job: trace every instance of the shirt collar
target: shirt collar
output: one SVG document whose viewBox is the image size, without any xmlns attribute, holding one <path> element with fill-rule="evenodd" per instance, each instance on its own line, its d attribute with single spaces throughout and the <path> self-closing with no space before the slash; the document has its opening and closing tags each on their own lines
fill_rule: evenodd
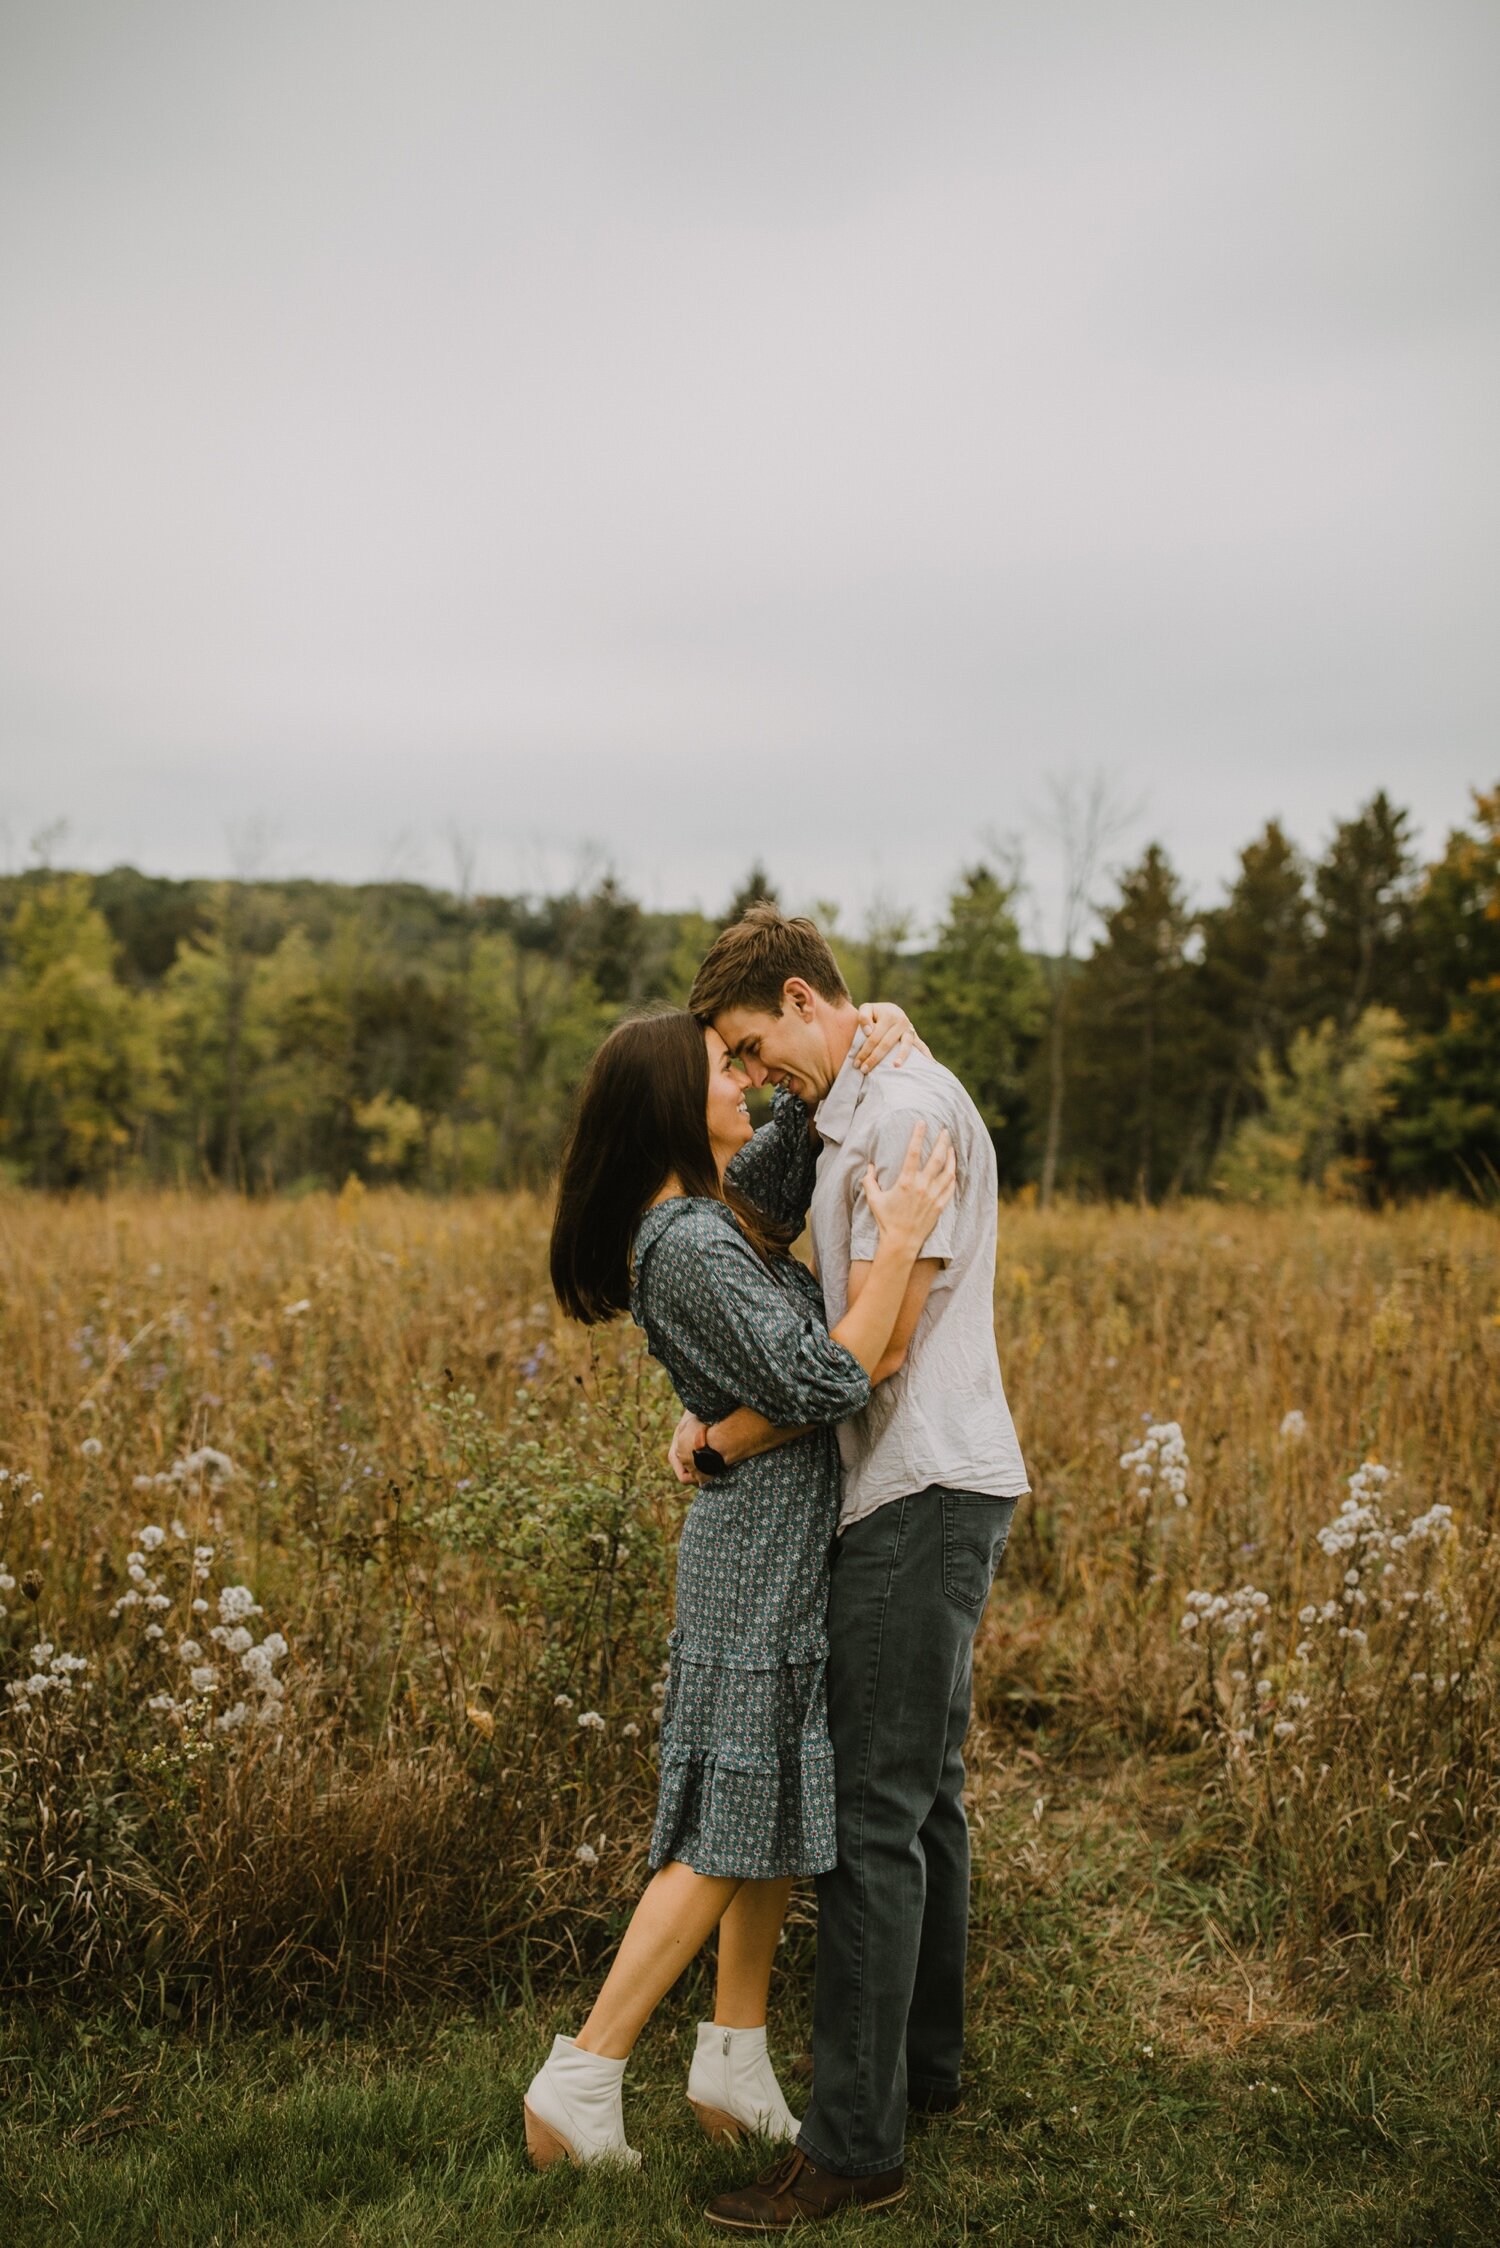
<svg viewBox="0 0 1500 2248">
<path fill-rule="evenodd" d="M 814 1125 L 822 1140 L 836 1144 L 845 1139 L 867 1084 L 866 1075 L 855 1066 L 855 1058 L 864 1042 L 865 1032 L 860 1028 L 856 1033 L 848 1054 L 830 1089 L 814 1113 Z"/>
</svg>

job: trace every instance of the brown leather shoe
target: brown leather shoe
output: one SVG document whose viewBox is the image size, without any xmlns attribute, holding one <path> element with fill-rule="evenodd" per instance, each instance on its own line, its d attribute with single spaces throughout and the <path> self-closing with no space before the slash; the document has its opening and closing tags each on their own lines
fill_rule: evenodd
<svg viewBox="0 0 1500 2248">
<path fill-rule="evenodd" d="M 716 2197 L 704 2207 L 708 2220 L 724 2228 L 753 2233 L 777 2233 L 802 2223 L 822 2221 L 852 2204 L 869 2210 L 888 2207 L 902 2200 L 907 2192 L 903 2167 L 860 2177 L 846 2177 L 817 2166 L 799 2149 L 794 2149 L 751 2185 Z"/>
</svg>

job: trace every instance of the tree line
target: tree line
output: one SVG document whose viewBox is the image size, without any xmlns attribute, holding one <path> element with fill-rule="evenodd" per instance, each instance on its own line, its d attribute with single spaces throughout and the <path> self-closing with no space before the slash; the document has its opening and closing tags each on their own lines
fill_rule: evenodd
<svg viewBox="0 0 1500 2248">
<path fill-rule="evenodd" d="M 1364 1198 L 1436 1187 L 1500 1198 L 1500 787 L 1475 794 L 1473 814 L 1428 865 L 1415 852 L 1409 816 L 1380 793 L 1336 829 L 1311 863 L 1273 820 L 1244 850 L 1220 901 L 1196 909 L 1159 844 L 1091 891 L 1098 833 L 1072 861 L 1074 900 L 1097 920 L 1087 951 L 1067 910 L 1055 951 L 1026 944 L 1020 867 L 995 856 L 973 862 L 956 879 L 939 926 L 917 941 L 910 914 L 880 906 L 852 933 L 832 905 L 815 908 L 857 997 L 892 996 L 907 1005 L 938 1056 L 961 1073 L 986 1117 L 1007 1189 L 1155 1200 L 1199 1191 L 1274 1202 L 1311 1190 Z M 656 1000 L 680 1002 L 715 931 L 775 885 L 758 866 L 720 917 L 647 911 L 612 874 L 553 897 L 488 896 L 398 882 L 353 886 L 306 880 L 175 881 L 120 867 L 96 876 L 40 866 L 0 879 L 0 1175 L 13 1184 L 62 1189 L 134 1180 L 272 1192 L 366 1177 L 440 1190 L 544 1185 L 557 1156 L 574 1088 L 597 1041 L 623 1011 Z"/>
</svg>

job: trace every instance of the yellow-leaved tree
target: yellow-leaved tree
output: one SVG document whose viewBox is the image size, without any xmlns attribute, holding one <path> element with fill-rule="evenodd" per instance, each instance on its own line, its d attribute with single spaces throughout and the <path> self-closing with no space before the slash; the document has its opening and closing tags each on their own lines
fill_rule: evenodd
<svg viewBox="0 0 1500 2248">
<path fill-rule="evenodd" d="M 103 915 L 90 902 L 90 878 L 76 874 L 48 878 L 24 895 L 7 931 L 5 967 L 0 974 L 0 1118 L 8 1167 L 26 1182 L 47 1187 L 101 1182 L 115 1176 L 138 1151 L 164 1100 L 161 1007 L 154 994 L 132 992 L 115 979 L 115 944 Z"/>
<path fill-rule="evenodd" d="M 1401 1019 L 1391 1008 L 1372 1006 L 1365 1009 L 1345 1034 L 1327 1019 L 1315 1030 L 1301 1029 L 1293 1036 L 1284 1070 L 1268 1052 L 1260 1056 L 1258 1075 L 1263 1110 L 1240 1123 L 1214 1172 L 1214 1186 L 1229 1199 L 1272 1205 L 1289 1203 L 1307 1193 L 1342 1199 L 1356 1193 L 1362 1168 L 1360 1150 L 1364 1137 L 1390 1112 L 1410 1049 Z"/>
</svg>

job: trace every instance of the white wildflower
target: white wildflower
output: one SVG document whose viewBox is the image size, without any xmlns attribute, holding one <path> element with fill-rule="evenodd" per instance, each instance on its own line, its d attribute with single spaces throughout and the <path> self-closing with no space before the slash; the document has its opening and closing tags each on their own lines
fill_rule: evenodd
<svg viewBox="0 0 1500 2248">
<path fill-rule="evenodd" d="M 1280 1436 L 1284 1442 L 1300 1442 L 1307 1434 L 1307 1423 L 1305 1415 L 1300 1409 L 1293 1408 L 1284 1415 L 1280 1425 Z"/>
<path fill-rule="evenodd" d="M 145 1527 L 138 1534 L 138 1541 L 141 1548 L 148 1552 L 158 1550 L 164 1543 L 166 1534 L 160 1526 L 153 1524 Z"/>
<path fill-rule="evenodd" d="M 230 1585 L 222 1588 L 219 1595 L 218 1608 L 221 1621 L 231 1625 L 241 1622 L 249 1616 L 262 1613 L 250 1589 L 243 1585 Z"/>
<path fill-rule="evenodd" d="M 216 1730 L 224 1732 L 234 1729 L 244 1724 L 249 1714 L 248 1705 L 241 1699 L 219 1714 L 214 1720 Z"/>
<path fill-rule="evenodd" d="M 1190 1463 L 1180 1424 L 1174 1421 L 1165 1423 L 1149 1422 L 1139 1446 L 1122 1454 L 1119 1463 L 1122 1468 L 1134 1473 L 1138 1487 L 1144 1493 L 1158 1477 L 1161 1485 L 1179 1508 L 1187 1505 L 1186 1487 Z"/>
<path fill-rule="evenodd" d="M 164 1636 L 163 1629 L 159 1624 L 151 1623 L 145 1627 L 143 1635 L 147 1640 L 161 1640 Z"/>
<path fill-rule="evenodd" d="M 582 1729 L 595 1730 L 603 1730 L 605 1726 L 605 1721 L 602 1715 L 595 1711 L 587 1711 L 580 1714 L 577 1720 L 578 1727 Z"/>
<path fill-rule="evenodd" d="M 198 1642 L 189 1638 L 184 1638 L 179 1642 L 178 1655 L 181 1661 L 189 1663 L 199 1662 L 202 1658 L 203 1650 Z"/>
<path fill-rule="evenodd" d="M 102 1454 L 103 1448 L 101 1440 L 95 1436 L 88 1436 L 80 1445 L 79 1449 L 82 1456 L 92 1459 L 97 1458 Z"/>
<path fill-rule="evenodd" d="M 559 1708 L 573 1708 L 573 1697 L 564 1692 L 559 1692 L 553 1698 L 553 1706 Z"/>
<path fill-rule="evenodd" d="M 641 1730 L 640 1726 L 634 1721 L 629 1721 L 621 1727 L 622 1737 L 633 1738 L 639 1737 Z"/>
<path fill-rule="evenodd" d="M 200 1695 L 205 1695 L 214 1691 L 218 1682 L 218 1673 L 211 1664 L 193 1667 L 189 1675 L 189 1682 L 193 1692 Z"/>
<path fill-rule="evenodd" d="M 588 1842 L 579 1845 L 575 1851 L 574 1855 L 577 1862 L 587 1867 L 595 1866 L 598 1862 L 598 1853 Z"/>
<path fill-rule="evenodd" d="M 204 1445 L 174 1463 L 173 1475 L 181 1479 L 205 1473 L 218 1478 L 227 1478 L 237 1472 L 234 1462 L 225 1453 Z"/>
</svg>

